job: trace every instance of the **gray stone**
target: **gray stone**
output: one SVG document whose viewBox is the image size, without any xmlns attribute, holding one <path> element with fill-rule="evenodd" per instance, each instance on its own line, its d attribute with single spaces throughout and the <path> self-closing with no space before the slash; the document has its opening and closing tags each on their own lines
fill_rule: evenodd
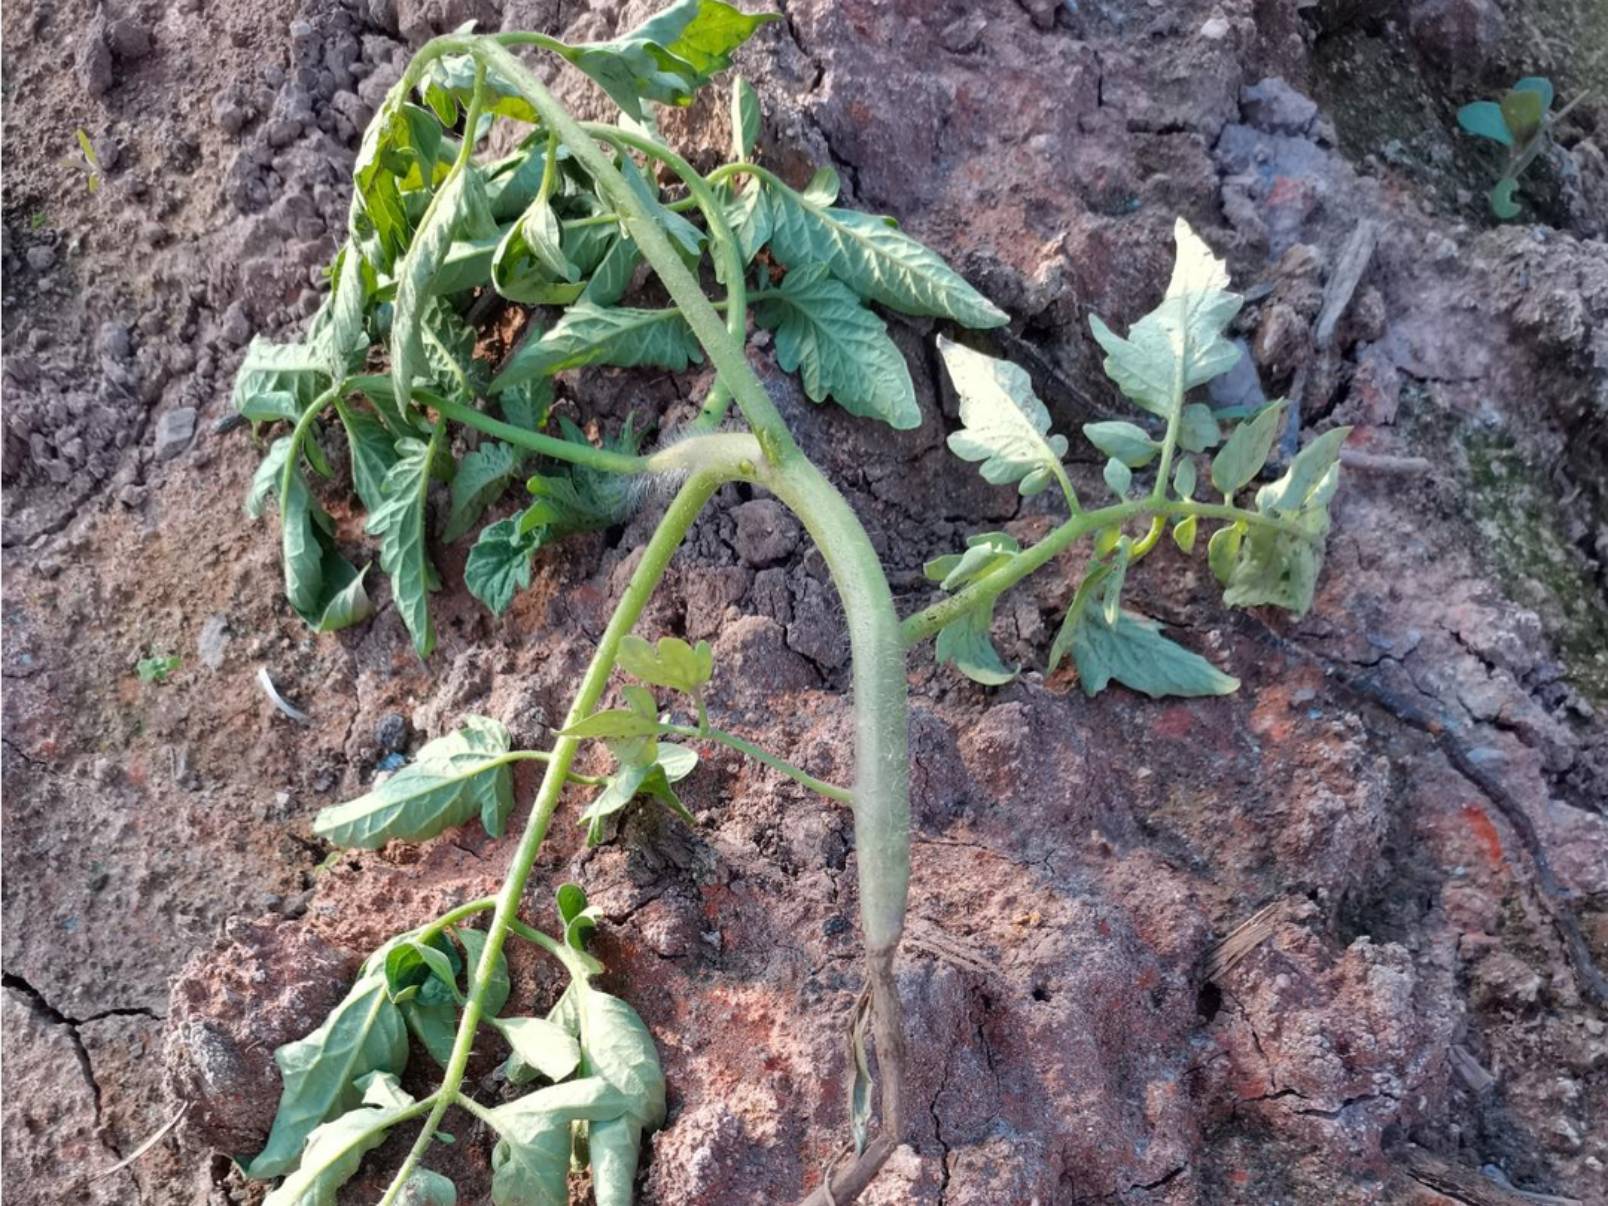
<svg viewBox="0 0 1608 1206">
<path fill-rule="evenodd" d="M 1241 112 L 1246 123 L 1265 132 L 1299 136 L 1308 132 L 1317 113 L 1316 103 L 1293 88 L 1280 77 L 1268 77 L 1254 85 L 1243 88 L 1240 95 Z"/>
<path fill-rule="evenodd" d="M 157 461 L 167 461 L 180 454 L 189 444 L 194 434 L 197 413 L 195 407 L 181 407 L 165 413 L 159 418 L 156 429 L 154 453 Z"/>
<path fill-rule="evenodd" d="M 225 649 L 231 635 L 229 630 L 228 619 L 224 614 L 217 613 L 208 617 L 203 625 L 197 641 L 198 656 L 203 665 L 212 670 L 219 670 L 223 664 Z"/>
<path fill-rule="evenodd" d="M 118 361 L 125 361 L 130 358 L 132 351 L 129 328 L 124 324 L 113 321 L 107 321 L 102 323 L 97 336 L 97 349 L 100 355 Z"/>
<path fill-rule="evenodd" d="M 104 23 L 98 19 L 90 25 L 78 52 L 75 67 L 80 85 L 87 94 L 94 97 L 102 96 L 111 88 L 113 81 L 113 63 L 111 51 L 106 42 Z"/>
<path fill-rule="evenodd" d="M 136 18 L 126 17 L 111 23 L 107 31 L 106 39 L 115 55 L 124 61 L 136 61 L 146 56 L 151 48 L 151 40 L 147 29 Z"/>
<path fill-rule="evenodd" d="M 399 753 L 405 748 L 408 738 L 408 721 L 400 713 L 392 712 L 384 715 L 376 725 L 374 732 L 374 740 L 381 750 L 393 753 Z"/>
<path fill-rule="evenodd" d="M 250 341 L 253 331 L 253 326 L 250 316 L 242 302 L 237 300 L 229 305 L 222 316 L 221 327 L 223 337 L 236 346 L 244 346 Z"/>
<path fill-rule="evenodd" d="M 800 526 L 780 503 L 767 498 L 744 503 L 735 510 L 736 527 L 735 546 L 740 557 L 751 566 L 759 568 L 775 564 L 785 559 L 795 551 L 800 542 Z"/>
<path fill-rule="evenodd" d="M 56 258 L 54 247 L 44 244 L 39 244 L 29 248 L 26 254 L 27 263 L 34 271 L 42 273 L 48 271 L 54 266 Z"/>
<path fill-rule="evenodd" d="M 212 104 L 213 118 L 228 134 L 238 134 L 251 118 L 250 111 L 227 93 L 222 93 L 214 97 Z"/>
</svg>

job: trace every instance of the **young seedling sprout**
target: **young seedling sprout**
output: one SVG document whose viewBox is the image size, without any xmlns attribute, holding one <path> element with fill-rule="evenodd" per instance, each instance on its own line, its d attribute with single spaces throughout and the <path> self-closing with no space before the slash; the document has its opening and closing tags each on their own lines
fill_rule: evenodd
<svg viewBox="0 0 1608 1206">
<path fill-rule="evenodd" d="M 1551 111 L 1554 98 L 1553 84 L 1545 77 L 1527 77 L 1520 80 L 1497 101 L 1486 100 L 1469 103 L 1458 110 L 1458 124 L 1469 133 L 1498 143 L 1507 149 L 1506 161 L 1499 179 L 1489 192 L 1488 198 L 1493 214 L 1507 221 L 1519 215 L 1520 210 L 1514 198 L 1519 176 L 1541 155 L 1550 151 L 1553 145 L 1552 132 L 1567 114 L 1589 94 L 1583 92 L 1555 113 Z"/>
<path fill-rule="evenodd" d="M 370 616 L 370 568 L 349 560 L 306 475 L 331 476 L 322 425 L 344 428 L 352 482 L 397 610 L 422 657 L 435 646 L 429 595 L 443 585 L 430 551 L 431 482 L 450 483 L 443 541 L 468 534 L 511 482 L 524 478 L 532 501 L 519 514 L 481 525 L 465 566 L 466 587 L 498 614 L 531 579 L 533 558 L 564 534 L 616 525 L 647 497 L 639 481 L 662 476 L 678 485 L 624 588 L 550 750 L 517 750 L 501 722 L 472 716 L 362 796 L 319 813 L 314 831 L 340 849 L 423 841 L 475 819 L 499 838 L 514 808 L 514 763 L 541 762 L 545 773 L 501 890 L 383 943 L 321 1027 L 276 1051 L 284 1092 L 267 1146 L 243 1164 L 251 1177 L 282 1177 L 271 1206 L 325 1202 L 393 1128 L 413 1122 L 417 1137 L 381 1201 L 454 1202 L 452 1183 L 424 1166 L 446 1109 L 458 1104 L 496 1132 L 491 1199 L 496 1206 L 565 1201 L 571 1156 L 588 1161 L 599 1206 L 629 1203 L 643 1135 L 664 1121 L 666 1086 L 652 1038 L 629 1004 L 593 986 L 601 967 L 585 946 L 597 917 L 576 885 L 559 888 L 552 936 L 519 919 L 534 859 L 567 787 L 591 793 L 581 819 L 589 844 L 609 840 L 616 815 L 640 799 L 656 801 L 692 825 L 675 787 L 698 766 L 692 743 L 722 743 L 853 809 L 867 991 L 852 1032 L 851 1158 L 835 1162 L 807 1202 L 852 1201 L 906 1134 L 904 1025 L 894 974 L 910 879 L 906 653 L 935 636 L 937 658 L 986 686 L 1014 677 L 990 640 L 991 615 L 1004 592 L 1084 537 L 1094 545 L 1049 659 L 1071 658 L 1088 695 L 1115 681 L 1151 695 L 1223 695 L 1238 682 L 1121 604 L 1127 572 L 1168 534 L 1187 553 L 1202 540 L 1228 604 L 1307 610 L 1315 587 L 1346 428 L 1325 432 L 1247 500 L 1280 428 L 1281 403 L 1228 427 L 1190 392 L 1236 363 L 1224 330 L 1239 308 L 1222 264 L 1181 220 L 1173 276 L 1158 307 L 1121 335 L 1093 319 L 1108 375 L 1143 414 L 1082 429 L 1108 460 L 1098 506 L 1080 499 L 1062 462 L 1068 448 L 1022 370 L 948 336 L 937 344 L 961 406 L 951 448 L 992 483 L 1059 492 L 1065 519 L 1036 545 L 986 531 L 925 568 L 945 597 L 902 620 L 869 537 L 845 499 L 801 451 L 744 354 L 749 320 L 772 331 L 778 365 L 800 373 L 807 397 L 901 429 L 922 419 L 907 366 L 873 305 L 965 328 L 992 329 L 1008 317 L 891 220 L 837 206 L 838 177 L 824 167 L 800 190 L 752 159 L 761 117 L 753 89 L 732 86 L 732 160 L 704 176 L 652 135 L 649 104 L 684 105 L 770 15 L 749 16 L 716 0 L 682 0 L 612 42 L 569 45 L 541 34 L 450 35 L 423 46 L 376 112 L 356 160 L 348 240 L 330 267 L 330 293 L 300 344 L 252 343 L 234 388 L 238 411 L 259 425 L 284 424 L 250 486 L 249 512 L 278 506 L 287 600 L 313 629 L 333 632 Z M 852 787 L 828 783 L 712 723 L 704 689 L 718 671 L 709 646 L 631 632 L 692 523 L 723 483 L 765 489 L 796 514 L 826 561 L 851 634 L 856 770 Z M 650 366 L 679 373 L 708 357 L 715 381 L 690 432 L 653 452 L 633 424 L 599 446 L 550 411 L 554 375 L 584 365 Z M 621 107 L 622 124 L 578 123 L 516 56 L 517 45 L 550 51 L 591 76 Z M 494 298 L 561 311 L 495 366 L 476 356 L 470 302 Z M 570 987 L 542 1017 L 512 1011 L 504 947 L 511 934 L 559 960 Z M 506 1081 L 532 1090 L 496 1105 L 480 1101 L 463 1076 L 483 1027 L 507 1042 Z M 438 1088 L 418 1100 L 400 1088 L 411 1034 L 442 1070 Z M 623 304 L 637 264 L 645 261 L 672 302 L 661 309 Z M 524 140 L 498 159 L 478 154 L 497 121 L 523 123 Z M 575 772 L 577 750 L 588 740 L 606 743 L 614 768 L 600 777 Z M 455 455 L 453 425 L 479 435 L 478 447 Z M 634 680 L 603 708 L 616 668 Z M 663 171 L 680 187 L 669 200 L 654 182 Z M 696 722 L 673 723 L 667 697 Z M 367 370 L 376 347 L 390 370 Z"/>
</svg>

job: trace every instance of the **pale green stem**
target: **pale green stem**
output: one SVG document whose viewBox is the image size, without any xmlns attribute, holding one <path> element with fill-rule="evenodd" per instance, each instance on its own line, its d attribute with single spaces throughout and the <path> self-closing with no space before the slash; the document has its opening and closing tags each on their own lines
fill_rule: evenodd
<svg viewBox="0 0 1608 1206">
<path fill-rule="evenodd" d="M 607 450 L 530 431 L 498 420 L 472 407 L 420 390 L 415 390 L 415 396 L 442 416 L 471 427 L 522 448 L 553 458 L 617 474 L 633 475 L 648 472 L 649 458 Z"/>
<path fill-rule="evenodd" d="M 705 739 L 724 745 L 768 766 L 823 796 L 845 803 L 852 803 L 854 792 L 819 779 L 737 735 L 716 728 L 665 724 L 660 726 L 661 733 L 692 739 Z"/>
<path fill-rule="evenodd" d="M 526 828 L 515 851 L 486 934 L 484 946 L 442 1080 L 439 1100 L 379 1205 L 392 1206 L 428 1146 L 430 1139 L 462 1082 L 481 1017 L 490 974 L 514 918 L 541 843 L 550 824 L 580 742 L 561 736 L 556 742 Z M 569 728 L 592 713 L 607 686 L 621 639 L 629 633 L 697 514 L 722 481 L 716 472 L 696 472 L 681 488 L 648 543 L 586 671 L 564 726 Z"/>
</svg>

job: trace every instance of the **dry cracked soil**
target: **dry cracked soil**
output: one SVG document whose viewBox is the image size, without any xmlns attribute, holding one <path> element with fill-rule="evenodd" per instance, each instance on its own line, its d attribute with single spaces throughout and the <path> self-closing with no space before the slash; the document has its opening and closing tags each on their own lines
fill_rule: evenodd
<svg viewBox="0 0 1608 1206">
<path fill-rule="evenodd" d="M 760 156 L 793 182 L 831 162 L 852 206 L 894 214 L 1011 314 L 992 347 L 1029 368 L 1061 431 L 1124 409 L 1099 372 L 1087 316 L 1127 323 L 1155 302 L 1179 213 L 1221 251 L 1251 300 L 1235 328 L 1262 383 L 1237 374 L 1216 401 L 1296 396 L 1307 430 L 1356 425 L 1317 604 L 1305 619 L 1225 612 L 1202 563 L 1167 546 L 1137 571 L 1130 601 L 1244 680 L 1232 698 L 1164 703 L 1040 673 L 1081 553 L 1006 600 L 994 635 L 1020 677 L 988 690 L 913 656 L 914 886 L 899 983 L 911 1015 L 912 1133 L 863 1200 L 887 1204 L 1608 1202 L 1608 1031 L 1588 960 L 1608 965 L 1608 17 L 1594 0 L 790 0 L 737 59 L 767 106 Z M 356 137 L 413 46 L 462 22 L 596 39 L 640 21 L 655 4 L 598 0 L 15 0 L 4 7 L 4 1170 L 8 1203 L 258 1203 L 230 1159 L 260 1145 L 279 1094 L 272 1048 L 312 1028 L 377 941 L 497 885 L 513 844 L 465 827 L 423 846 L 327 858 L 309 818 L 469 712 L 500 717 L 524 744 L 546 740 L 663 500 L 649 496 L 632 522 L 543 553 L 532 586 L 497 620 L 462 590 L 463 546 L 440 548 L 439 651 L 421 664 L 393 607 L 340 635 L 315 638 L 282 601 L 273 519 L 248 523 L 239 504 L 258 456 L 249 430 L 228 425 L 230 378 L 251 335 L 290 336 L 311 312 L 343 222 Z M 596 850 L 564 821 L 539 858 L 532 899 L 573 878 L 601 905 L 606 984 L 635 1003 L 657 1037 L 670 1084 L 670 1120 L 649 1144 L 638 1200 L 676 1205 L 790 1201 L 815 1184 L 846 1138 L 844 1030 L 860 989 L 852 828 L 842 810 L 716 748 L 686 790 L 697 828 L 637 810 Z M 714 643 L 716 719 L 829 778 L 850 776 L 846 637 L 821 558 L 769 500 L 729 487 L 697 525 L 641 627 Z M 1035 538 L 1052 522 L 1046 505 L 985 484 L 943 448 L 956 406 L 935 365 L 931 322 L 893 320 L 921 397 L 922 426 L 899 434 L 808 403 L 758 340 L 752 354 L 805 447 L 845 491 L 884 556 L 904 610 L 928 597 L 919 566 L 981 526 Z M 1455 107 L 1526 74 L 1550 74 L 1565 98 L 1587 89 L 1506 226 L 1483 212 L 1491 162 L 1455 131 Z M 709 378 L 589 370 L 563 378 L 563 407 L 612 431 L 634 410 L 669 430 L 690 417 Z M 457 1113 L 449 1166 L 467 1203 L 487 1200 L 489 1135 Z M 707 167 L 727 141 L 723 105 L 708 99 L 663 123 Z M 395 1140 L 373 1153 L 340 1201 L 369 1202 L 400 1155 Z M 542 1008 L 558 989 L 552 969 L 515 958 L 516 1000 Z M 590 85 L 543 65 L 572 105 L 605 113 Z M 259 667 L 310 717 L 293 724 L 257 688 Z M 141 682 L 135 664 L 154 654 L 181 659 L 165 682 Z M 111 1170 L 182 1110 L 181 1121 L 136 1162 Z M 1372 246 L 1353 288 L 1341 289 L 1350 251 Z M 495 1094 L 489 1042 L 470 1082 Z"/>
</svg>

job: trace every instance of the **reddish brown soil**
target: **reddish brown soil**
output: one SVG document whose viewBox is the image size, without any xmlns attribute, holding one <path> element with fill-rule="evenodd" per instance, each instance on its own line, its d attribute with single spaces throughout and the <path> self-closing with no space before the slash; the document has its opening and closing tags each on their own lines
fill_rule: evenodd
<svg viewBox="0 0 1608 1206">
<path fill-rule="evenodd" d="M 1099 374 L 1086 316 L 1124 323 L 1154 304 L 1182 212 L 1255 291 L 1243 325 L 1271 394 L 1301 375 L 1308 424 L 1355 423 L 1354 449 L 1429 460 L 1427 472 L 1348 474 L 1317 604 L 1305 620 L 1226 613 L 1203 564 L 1167 547 L 1137 572 L 1131 600 L 1245 681 L 1231 699 L 1157 703 L 1114 689 L 1094 700 L 1039 668 L 1076 576 L 1047 572 L 1002 605 L 995 636 L 1022 677 L 989 691 L 912 657 L 915 874 L 900 986 L 911 1015 L 913 1131 L 865 1200 L 893 1204 L 1516 1201 L 1502 1187 L 1608 1202 L 1608 1028 L 1567 960 L 1521 835 L 1430 737 L 1341 683 L 1359 674 L 1442 721 L 1535 826 L 1599 964 L 1608 964 L 1608 513 L 1602 464 L 1608 408 L 1608 184 L 1601 99 L 1577 109 L 1555 171 L 1536 180 L 1546 223 L 1491 227 L 1450 135 L 1455 105 L 1533 70 L 1583 88 L 1592 29 L 1572 6 L 1457 0 L 1366 6 L 1228 0 L 1159 5 L 795 0 L 738 60 L 767 103 L 763 158 L 792 179 L 833 161 L 852 205 L 894 213 L 1012 314 L 996 348 L 1029 366 L 1062 431 L 1122 407 Z M 239 504 L 258 455 L 247 431 L 215 432 L 245 337 L 294 329 L 343 224 L 354 130 L 412 42 L 465 20 L 593 38 L 640 19 L 653 3 L 415 0 L 115 7 L 37 0 L 5 6 L 4 1161 L 9 1202 L 257 1202 L 228 1159 L 260 1144 L 279 1092 L 271 1049 L 315 1025 L 363 953 L 391 933 L 496 887 L 513 845 L 466 827 L 421 847 L 326 859 L 309 819 L 372 780 L 385 716 L 405 716 L 414 746 L 473 711 L 502 718 L 524 745 L 546 741 L 663 500 L 649 496 L 630 525 L 542 554 L 533 586 L 497 621 L 461 589 L 464 548 L 440 549 L 439 651 L 421 665 L 393 608 L 339 636 L 313 637 L 282 601 L 273 521 L 247 522 Z M 861 986 L 849 817 L 760 767 L 713 748 L 686 791 L 696 830 L 641 809 L 595 851 L 562 813 L 532 879 L 532 919 L 562 879 L 579 880 L 606 914 L 597 952 L 657 1037 L 670 1083 L 670 1122 L 650 1143 L 640 1200 L 668 1204 L 790 1201 L 813 1184 L 846 1137 L 844 1028 Z M 715 643 L 715 718 L 829 779 L 850 777 L 847 646 L 822 560 L 803 543 L 759 556 L 738 534 L 747 492 L 728 488 L 699 523 L 641 627 Z M 985 485 L 943 448 L 954 405 L 936 380 L 931 324 L 898 320 L 926 421 L 900 434 L 812 405 L 757 351 L 785 415 L 870 528 L 906 610 L 925 599 L 919 565 L 981 526 L 1041 535 L 1046 506 Z M 708 382 L 595 371 L 564 384 L 570 411 L 616 428 L 630 410 L 684 422 Z M 1311 336 L 1325 280 L 1356 222 L 1378 221 L 1380 244 L 1327 359 Z M 465 1202 L 485 1201 L 489 1135 L 460 1114 L 449 1165 Z M 665 122 L 670 139 L 715 163 L 726 119 L 712 100 Z M 1445 1198 L 1408 1173 L 1417 1148 L 1465 1172 L 1487 1197 Z M 1372 90 L 1406 78 L 1409 155 L 1382 141 Z M 1228 970 L 1207 970 L 1215 942 L 1273 903 L 1267 935 Z M 154 456 L 161 415 L 197 406 L 197 435 L 169 461 Z M 519 956 L 515 1001 L 541 1008 L 558 989 L 552 969 Z M 184 1123 L 131 1168 L 93 1180 L 184 1107 Z M 372 1155 L 345 1200 L 373 1201 L 397 1140 Z M 312 719 L 291 724 L 254 685 L 260 666 Z M 167 684 L 141 684 L 134 664 L 153 650 L 184 659 Z M 73 130 L 95 138 L 105 184 L 89 193 Z M 471 1072 L 490 1094 L 490 1044 Z"/>
</svg>

